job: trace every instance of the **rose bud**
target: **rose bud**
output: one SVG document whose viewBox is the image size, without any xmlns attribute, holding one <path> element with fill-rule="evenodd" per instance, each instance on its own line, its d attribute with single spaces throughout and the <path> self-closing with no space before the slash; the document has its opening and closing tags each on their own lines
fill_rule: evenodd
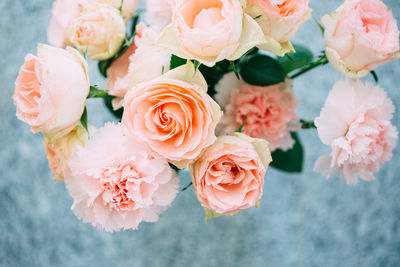
<svg viewBox="0 0 400 267">
<path fill-rule="evenodd" d="M 87 53 L 90 58 L 94 60 L 104 60 L 112 57 L 118 52 L 125 39 L 125 24 L 119 10 L 109 5 L 96 3 L 92 3 L 87 6 L 78 17 L 71 21 L 66 31 L 67 39 L 67 44 L 75 47 L 83 53 Z"/>
</svg>

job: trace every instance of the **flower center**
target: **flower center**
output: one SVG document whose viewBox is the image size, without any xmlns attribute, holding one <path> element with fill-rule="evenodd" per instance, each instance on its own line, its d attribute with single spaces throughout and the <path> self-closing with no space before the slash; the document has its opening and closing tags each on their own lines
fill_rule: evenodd
<svg viewBox="0 0 400 267">
<path fill-rule="evenodd" d="M 194 28 L 204 29 L 208 29 L 220 21 L 224 19 L 223 18 L 221 14 L 221 9 L 216 7 L 206 9 L 202 9 L 198 15 L 196 17 L 193 24 Z"/>
</svg>

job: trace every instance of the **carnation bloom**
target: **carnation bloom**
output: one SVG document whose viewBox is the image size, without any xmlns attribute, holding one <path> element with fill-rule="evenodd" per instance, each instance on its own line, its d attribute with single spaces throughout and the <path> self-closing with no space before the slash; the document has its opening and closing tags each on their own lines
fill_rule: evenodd
<svg viewBox="0 0 400 267">
<path fill-rule="evenodd" d="M 390 123 L 395 109 L 391 101 L 387 96 L 383 89 L 371 83 L 355 80 L 345 79 L 336 83 L 329 95 L 319 117 L 315 121 L 319 135 L 323 143 L 332 147 L 331 154 L 320 157 L 315 164 L 315 170 L 322 173 L 328 178 L 338 170 L 342 177 L 346 180 L 348 184 L 356 184 L 358 175 L 363 180 L 370 181 L 374 179 L 374 175 L 380 168 L 383 163 L 391 159 L 392 155 L 392 151 L 396 145 L 398 137 L 397 129 Z"/>
<path fill-rule="evenodd" d="M 199 155 L 202 149 L 212 144 L 216 140 L 215 128 L 222 115 L 219 105 L 207 94 L 207 84 L 199 71 L 195 69 L 191 62 L 167 73 L 161 77 L 138 85 L 127 93 L 124 102 L 124 112 L 122 121 L 130 131 L 144 141 L 152 151 L 168 160 L 179 168 L 184 168 Z"/>
<path fill-rule="evenodd" d="M 200 202 L 206 209 L 211 210 L 219 214 L 232 215 L 240 211 L 257 205 L 263 193 L 264 177 L 271 159 L 268 142 L 264 140 L 251 138 L 241 133 L 235 133 L 230 136 L 220 136 L 213 145 L 204 150 L 201 155 L 190 167 L 193 183 L 193 188 Z"/>
<path fill-rule="evenodd" d="M 141 22 L 136 28 L 136 35 L 134 41 L 134 43 L 119 59 L 115 60 L 107 71 L 108 82 L 107 87 L 109 90 L 109 94 L 118 97 L 112 102 L 115 109 L 122 107 L 124 97 L 127 91 L 142 82 L 146 82 L 161 76 L 165 72 L 169 71 L 170 59 L 171 55 L 158 47 L 154 44 L 157 38 L 157 33 L 150 28 L 148 28 Z"/>
<path fill-rule="evenodd" d="M 55 180 L 62 181 L 64 180 L 64 176 L 67 170 L 67 161 L 69 157 L 77 148 L 85 145 L 89 137 L 87 132 L 81 125 L 77 125 L 72 131 L 65 135 L 57 139 L 51 144 L 45 137 L 44 139 L 45 151 L 47 155 L 49 166 L 53 174 Z"/>
<path fill-rule="evenodd" d="M 66 186 L 74 200 L 72 208 L 77 217 L 83 219 L 84 222 L 90 222 L 94 227 L 103 228 L 107 231 L 118 231 L 122 229 L 136 229 L 141 221 L 154 222 L 158 220 L 158 214 L 165 210 L 176 197 L 178 185 L 178 179 L 166 160 L 157 158 L 150 154 L 146 147 L 133 136 L 125 134 L 124 127 L 120 124 L 107 123 L 104 127 L 99 130 L 87 143 L 85 147 L 80 147 L 73 153 L 68 161 L 69 172 L 65 179 Z"/>
<path fill-rule="evenodd" d="M 217 127 L 217 134 L 230 134 L 239 128 L 247 117 L 243 132 L 252 137 L 265 139 L 269 142 L 271 151 L 273 151 L 279 148 L 283 150 L 289 149 L 294 145 L 294 141 L 289 132 L 298 130 L 300 125 L 299 119 L 295 112 L 298 106 L 298 99 L 293 93 L 291 80 L 287 80 L 283 83 L 265 87 L 253 86 L 238 80 L 233 72 L 224 76 L 222 80 L 217 84 L 216 89 L 217 93 L 215 97 L 224 110 L 224 115 Z"/>
<path fill-rule="evenodd" d="M 351 78 L 355 78 L 365 76 L 368 72 L 385 63 L 400 57 L 399 44 L 399 32 L 397 23 L 388 7 L 381 0 L 346 0 L 336 11 L 323 17 L 321 20 L 325 28 L 325 35 L 326 53 L 327 57 L 334 68 L 343 74 Z"/>
<path fill-rule="evenodd" d="M 294 35 L 302 24 L 310 18 L 311 10 L 308 5 L 310 0 L 248 0 L 245 12 L 255 19 L 261 27 L 265 35 L 265 41 L 257 47 L 261 48 L 261 49 L 270 51 L 282 57 L 285 53 L 294 52 L 294 48 L 289 41 Z"/>
<path fill-rule="evenodd" d="M 236 0 L 206 1 L 202 0 L 177 0 L 172 19 L 172 23 L 165 28 L 158 41 L 158 44 L 172 53 L 182 58 L 198 60 L 201 63 L 210 67 L 214 66 L 216 62 L 226 59 L 231 60 L 236 60 L 249 50 L 263 41 L 264 34 L 256 21 L 248 15 L 243 13 L 242 1 Z"/>
<path fill-rule="evenodd" d="M 85 7 L 78 17 L 72 20 L 66 30 L 66 43 L 77 48 L 83 53 L 87 52 L 89 57 L 94 60 L 103 60 L 108 59 L 115 55 L 121 47 L 125 39 L 125 24 L 119 10 L 109 5 L 94 2 L 85 6 Z"/>
<path fill-rule="evenodd" d="M 21 68 L 15 83 L 15 92 L 13 97 L 17 110 L 17 117 L 31 126 L 31 130 L 35 133 L 41 131 L 51 140 L 66 134 L 78 124 L 84 109 L 90 85 L 89 82 L 87 63 L 77 50 L 69 47 L 66 50 L 52 47 L 47 45 L 39 44 L 37 56 L 30 54 L 26 55 L 24 64 Z"/>
</svg>

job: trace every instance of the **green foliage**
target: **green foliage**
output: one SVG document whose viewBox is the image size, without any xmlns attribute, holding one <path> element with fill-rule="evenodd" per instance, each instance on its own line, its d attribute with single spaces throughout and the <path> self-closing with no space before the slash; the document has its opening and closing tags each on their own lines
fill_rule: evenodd
<svg viewBox="0 0 400 267">
<path fill-rule="evenodd" d="M 265 55 L 257 54 L 244 59 L 240 66 L 239 70 L 240 74 L 244 81 L 251 85 L 262 86 L 268 86 L 276 84 L 284 81 L 286 76 L 283 68 L 279 62 L 273 58 L 269 56 Z"/>
<path fill-rule="evenodd" d="M 214 67 L 211 68 L 204 65 L 200 65 L 199 69 L 200 71 L 203 75 L 207 82 L 208 86 L 208 94 L 213 97 L 215 94 L 215 85 L 220 81 L 224 74 L 225 74 L 232 71 L 230 62 L 226 60 L 218 62 Z"/>
<path fill-rule="evenodd" d="M 174 69 L 185 64 L 186 64 L 187 60 L 179 57 L 175 55 L 172 55 L 170 61 L 170 70 Z"/>
<path fill-rule="evenodd" d="M 90 86 L 90 90 L 89 94 L 87 98 L 103 98 L 107 96 L 108 94 L 108 90 L 99 89 L 97 86 Z"/>
<path fill-rule="evenodd" d="M 114 110 L 112 104 L 112 100 L 116 97 L 111 96 L 107 96 L 103 98 L 104 103 L 107 108 L 110 112 L 112 114 L 120 121 L 122 120 L 123 110 L 123 108 L 117 109 L 119 110 Z"/>
<path fill-rule="evenodd" d="M 81 117 L 80 121 L 82 125 L 89 134 L 88 127 L 88 120 L 87 109 L 85 105 L 84 111 Z"/>
<path fill-rule="evenodd" d="M 271 166 L 279 170 L 291 173 L 298 173 L 302 172 L 303 166 L 304 157 L 304 153 L 302 145 L 297 133 L 291 133 L 292 137 L 295 141 L 293 148 L 287 151 L 277 150 L 272 153 L 272 157 L 273 161 L 271 164 Z"/>
<path fill-rule="evenodd" d="M 312 52 L 306 47 L 301 45 L 295 44 L 293 45 L 296 51 L 296 53 L 290 54 L 288 54 L 283 57 L 278 57 L 278 61 L 282 66 L 285 72 L 285 74 L 287 74 L 297 69 L 299 69 L 311 63 L 312 62 L 314 57 Z"/>
</svg>

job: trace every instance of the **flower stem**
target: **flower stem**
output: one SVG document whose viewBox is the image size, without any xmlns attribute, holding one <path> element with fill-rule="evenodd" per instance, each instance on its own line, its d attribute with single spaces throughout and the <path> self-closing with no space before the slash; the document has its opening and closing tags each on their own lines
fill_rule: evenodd
<svg viewBox="0 0 400 267">
<path fill-rule="evenodd" d="M 191 182 L 181 190 L 182 192 L 187 190 L 189 187 L 193 185 L 193 183 Z"/>
<path fill-rule="evenodd" d="M 327 58 L 325 52 L 323 55 L 319 57 L 319 59 L 307 65 L 302 68 L 297 72 L 291 76 L 289 78 L 293 79 L 298 77 L 305 73 L 306 73 L 311 70 L 312 70 L 317 67 L 320 66 L 327 64 L 329 62 Z"/>
<path fill-rule="evenodd" d="M 315 121 L 310 120 L 312 121 L 304 120 L 303 119 L 301 120 L 300 121 L 302 125 L 302 129 L 315 129 L 317 128 L 314 122 Z"/>
</svg>

